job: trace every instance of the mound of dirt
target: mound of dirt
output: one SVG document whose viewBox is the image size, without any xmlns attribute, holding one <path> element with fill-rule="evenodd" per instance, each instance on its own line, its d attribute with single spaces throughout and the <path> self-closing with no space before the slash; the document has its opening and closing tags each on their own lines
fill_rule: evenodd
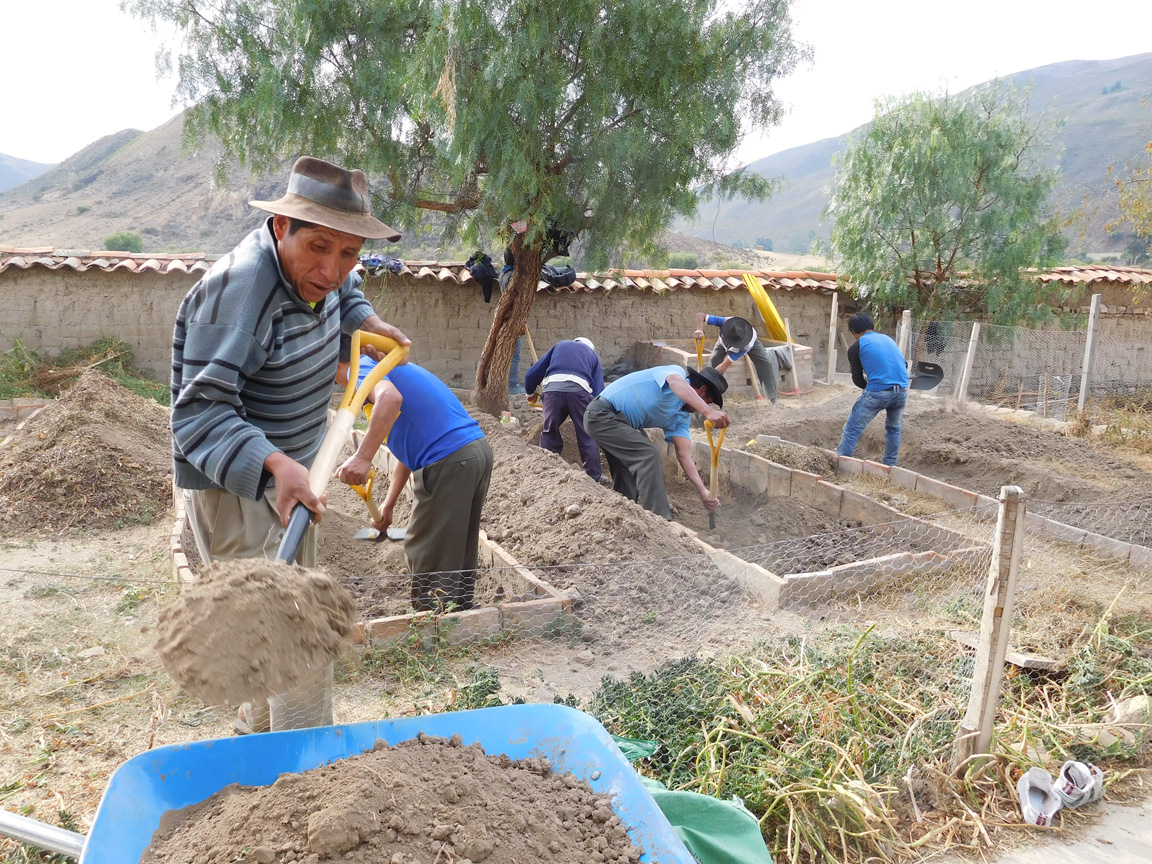
<svg viewBox="0 0 1152 864">
<path fill-rule="evenodd" d="M 333 578 L 322 572 L 262 559 L 215 562 L 203 570 L 198 581 L 184 587 L 178 600 L 160 613 L 157 628 L 157 650 L 167 672 L 185 689 L 209 704 L 236 703 L 290 691 L 316 675 L 335 658 L 353 630 L 355 619 L 352 597 Z"/>
<path fill-rule="evenodd" d="M 382 740 L 369 752 L 299 774 L 282 774 L 270 787 L 229 786 L 199 804 L 167 814 L 140 863 L 199 864 L 203 862 L 310 862 L 342 860 L 353 862 L 500 862 L 580 864 L 591 860 L 629 864 L 638 860 L 643 851 L 633 846 L 607 795 L 597 794 L 572 775 L 555 775 L 547 759 L 510 760 L 507 756 L 487 756 L 479 743 L 463 747 L 460 735 L 447 739 L 423 735 L 392 747 Z"/>
<path fill-rule="evenodd" d="M 131 523 L 146 523 L 167 512 L 171 502 L 171 456 L 168 409 L 136 394 L 96 370 L 89 370 L 69 389 L 15 431 L 0 451 L 0 534 L 59 534 L 74 528 L 105 530 Z"/>
<path fill-rule="evenodd" d="M 503 429 L 492 417 L 476 412 L 475 416 L 489 438 L 496 460 L 482 521 L 489 538 L 506 547 L 521 562 L 531 567 L 599 561 L 644 560 L 700 554 L 698 548 L 675 526 L 596 482 L 564 459 Z"/>
</svg>

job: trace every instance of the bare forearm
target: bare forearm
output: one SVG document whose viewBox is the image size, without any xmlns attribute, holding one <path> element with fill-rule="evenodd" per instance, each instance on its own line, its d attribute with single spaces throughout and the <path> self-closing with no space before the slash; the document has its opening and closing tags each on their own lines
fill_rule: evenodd
<svg viewBox="0 0 1152 864">
<path fill-rule="evenodd" d="M 393 508 L 397 502 L 403 488 L 412 474 L 412 471 L 406 466 L 398 462 L 394 468 L 388 492 L 383 506 L 386 508 Z"/>
<path fill-rule="evenodd" d="M 685 378 L 678 375 L 668 376 L 667 382 L 671 391 L 693 410 L 702 414 L 707 417 L 710 411 L 709 407 L 688 382 Z"/>
</svg>

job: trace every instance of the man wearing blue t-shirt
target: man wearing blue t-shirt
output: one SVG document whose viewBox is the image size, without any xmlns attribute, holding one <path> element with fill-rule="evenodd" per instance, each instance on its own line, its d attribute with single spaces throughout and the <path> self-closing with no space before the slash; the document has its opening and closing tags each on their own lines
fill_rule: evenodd
<svg viewBox="0 0 1152 864">
<path fill-rule="evenodd" d="M 906 362 L 896 343 L 888 336 L 874 332 L 874 321 L 865 313 L 858 313 L 849 318 L 849 329 L 858 340 L 847 351 L 853 383 L 864 391 L 857 399 L 844 426 L 842 438 L 837 450 L 838 455 L 853 456 L 859 439 L 868 423 L 882 410 L 886 411 L 884 465 L 896 466 L 900 443 L 902 415 L 906 405 L 909 381 Z"/>
<path fill-rule="evenodd" d="M 661 428 L 665 434 L 665 441 L 674 445 L 678 460 L 688 479 L 697 490 L 707 511 L 713 513 L 719 504 L 702 480 L 691 456 L 690 412 L 696 410 L 720 429 L 729 426 L 728 414 L 709 406 L 722 407 L 722 398 L 727 386 L 726 378 L 710 366 L 698 372 L 673 365 L 636 371 L 611 383 L 589 404 L 584 417 L 585 428 L 605 454 L 612 474 L 614 490 L 641 504 L 645 509 L 671 520 L 660 452 L 643 431 L 647 428 Z"/>
<path fill-rule="evenodd" d="M 723 374 L 731 364 L 747 356 L 751 361 L 765 398 L 778 405 L 778 387 L 781 367 L 786 370 L 791 368 L 787 347 L 766 348 L 758 338 L 754 327 L 748 320 L 737 316 L 727 317 L 698 313 L 695 338 L 704 339 L 704 324 L 721 328 L 708 363 Z"/>
<path fill-rule="evenodd" d="M 493 452 L 479 426 L 444 382 L 411 361 L 390 371 L 376 386 L 370 399 L 374 404 L 367 430 L 356 452 L 336 470 L 338 478 L 347 484 L 365 484 L 376 452 L 385 441 L 397 461 L 381 511 L 381 519 L 372 526 L 382 533 L 392 524 L 394 508 L 404 484 L 412 476 L 415 499 L 404 542 L 405 557 L 412 576 L 412 606 L 419 612 L 452 606 L 458 611 L 472 608 L 477 565 L 480 522 L 493 466 Z M 360 381 L 376 363 L 368 356 L 360 358 Z"/>
</svg>

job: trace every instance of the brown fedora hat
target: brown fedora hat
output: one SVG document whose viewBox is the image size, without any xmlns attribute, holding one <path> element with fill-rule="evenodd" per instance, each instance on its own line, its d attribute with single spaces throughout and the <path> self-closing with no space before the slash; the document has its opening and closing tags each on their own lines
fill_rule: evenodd
<svg viewBox="0 0 1152 864">
<path fill-rule="evenodd" d="M 360 170 L 348 170 L 329 162 L 313 157 L 305 156 L 299 158 L 294 165 L 289 179 L 286 195 L 275 201 L 249 201 L 250 205 L 265 211 L 313 223 L 362 238 L 385 239 L 395 242 L 401 238 L 400 233 L 371 215 L 366 175 Z"/>
</svg>

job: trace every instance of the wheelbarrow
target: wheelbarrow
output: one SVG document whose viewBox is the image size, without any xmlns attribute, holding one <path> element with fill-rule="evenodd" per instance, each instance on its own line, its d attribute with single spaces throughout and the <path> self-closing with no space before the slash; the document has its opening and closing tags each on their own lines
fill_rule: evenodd
<svg viewBox="0 0 1152 864">
<path fill-rule="evenodd" d="M 110 778 L 88 837 L 1 811 L 0 834 L 47 850 L 78 857 L 82 864 L 135 864 L 148 846 L 164 812 L 197 804 L 231 783 L 255 786 L 271 785 L 280 774 L 306 771 L 368 750 L 381 738 L 392 745 L 424 733 L 445 738 L 460 733 L 465 745 L 478 741 L 489 755 L 505 754 L 514 759 L 546 757 L 556 773 L 570 773 L 587 782 L 594 792 L 611 794 L 614 813 L 620 818 L 633 842 L 644 852 L 639 861 L 693 864 L 693 858 L 605 729 L 590 715 L 559 704 L 528 704 L 260 734 L 166 746 L 142 753 L 120 766 Z"/>
</svg>

